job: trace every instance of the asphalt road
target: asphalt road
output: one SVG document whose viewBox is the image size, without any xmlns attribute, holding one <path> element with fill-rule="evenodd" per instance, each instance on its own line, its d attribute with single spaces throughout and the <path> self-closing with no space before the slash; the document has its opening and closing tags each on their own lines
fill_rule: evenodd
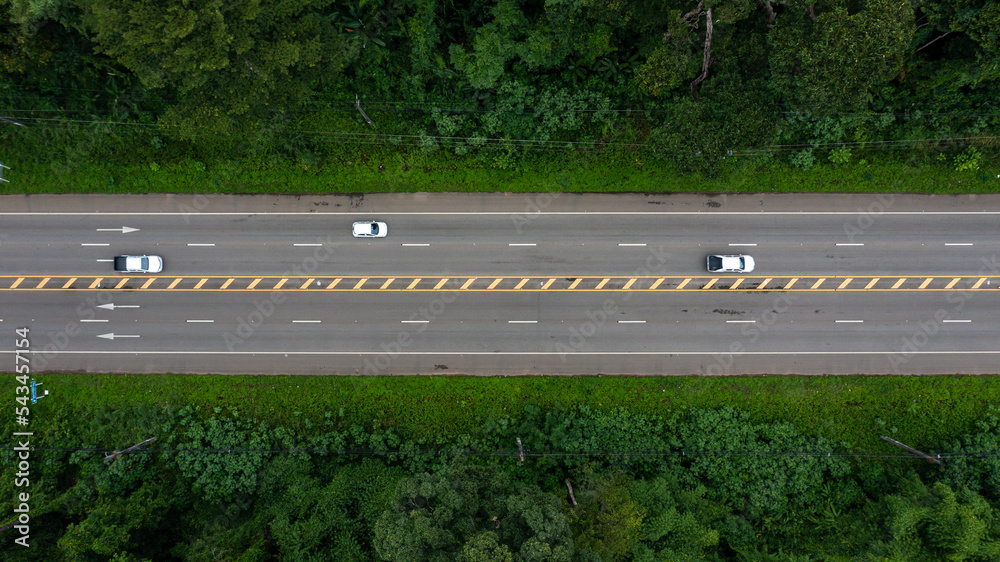
<svg viewBox="0 0 1000 562">
<path fill-rule="evenodd" d="M 996 374 L 1000 356 L 1000 323 L 997 318 L 1000 278 L 1000 197 L 844 196 L 712 196 L 432 195 L 354 197 L 0 197 L 0 331 L 10 331 L 9 343 L 0 352 L 14 366 L 14 329 L 29 327 L 34 372 L 377 374 L 571 375 L 575 374 L 710 375 L 769 374 Z M 115 254 L 163 255 L 165 271 L 155 276 L 115 274 L 109 261 Z M 759 264 L 752 274 L 709 275 L 703 266 L 708 253 L 748 253 Z M 389 222 L 389 238 L 373 240 L 351 238 L 350 223 L 371 218 Z"/>
</svg>

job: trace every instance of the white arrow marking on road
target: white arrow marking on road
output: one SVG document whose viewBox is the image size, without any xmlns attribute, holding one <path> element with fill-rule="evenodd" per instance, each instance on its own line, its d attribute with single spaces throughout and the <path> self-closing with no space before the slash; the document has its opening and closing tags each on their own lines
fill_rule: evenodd
<svg viewBox="0 0 1000 562">
<path fill-rule="evenodd" d="M 116 305 L 112 303 L 101 305 L 97 305 L 97 308 L 101 308 L 111 310 L 118 308 L 139 308 L 141 305 Z"/>
<path fill-rule="evenodd" d="M 141 229 L 124 226 L 119 229 L 96 229 L 96 231 L 101 232 L 113 232 L 128 233 L 138 231 Z"/>
<path fill-rule="evenodd" d="M 108 333 L 106 334 L 97 335 L 97 337 L 106 339 L 113 340 L 117 337 L 118 338 L 139 338 L 139 335 L 123 335 L 121 334 L 117 335 L 113 333 Z"/>
</svg>

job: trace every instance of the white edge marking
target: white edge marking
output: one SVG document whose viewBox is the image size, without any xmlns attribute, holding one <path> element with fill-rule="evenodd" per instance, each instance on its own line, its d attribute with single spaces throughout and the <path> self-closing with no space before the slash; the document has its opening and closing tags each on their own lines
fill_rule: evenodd
<svg viewBox="0 0 1000 562">
<path fill-rule="evenodd" d="M 727 320 L 726 323 L 756 323 L 756 321 L 754 320 Z"/>
<path fill-rule="evenodd" d="M 864 244 L 862 243 L 837 243 L 836 246 L 864 246 Z"/>
<path fill-rule="evenodd" d="M 189 319 L 185 322 L 192 323 L 214 323 L 214 320 L 204 319 Z"/>
<path fill-rule="evenodd" d="M 971 320 L 967 319 L 957 319 L 959 320 L 951 319 L 946 319 L 941 322 L 948 323 L 971 323 Z"/>
<path fill-rule="evenodd" d="M 536 244 L 534 243 L 509 243 L 508 246 L 536 246 Z"/>
<path fill-rule="evenodd" d="M 862 323 L 865 321 L 861 320 L 835 320 L 835 323 Z"/>
<path fill-rule="evenodd" d="M 644 243 L 619 243 L 618 246 L 623 247 L 645 247 L 648 245 Z"/>
<path fill-rule="evenodd" d="M 626 324 L 628 323 L 643 324 L 647 322 L 644 320 L 619 320 L 618 323 L 624 323 Z"/>
<path fill-rule="evenodd" d="M 187 246 L 192 247 L 213 247 L 216 245 L 213 243 L 188 243 Z"/>
<path fill-rule="evenodd" d="M 943 245 L 948 246 L 973 246 L 973 243 L 946 243 Z"/>
<path fill-rule="evenodd" d="M 429 321 L 427 320 L 402 320 L 401 323 L 429 323 Z"/>
<path fill-rule="evenodd" d="M 428 243 L 402 243 L 401 246 L 408 247 L 423 247 L 430 246 L 430 244 Z"/>
<path fill-rule="evenodd" d="M 110 246 L 110 244 L 108 243 L 81 243 L 81 246 Z"/>
<path fill-rule="evenodd" d="M 292 323 L 321 323 L 321 320 L 293 320 Z"/>
<path fill-rule="evenodd" d="M 735 246 L 741 246 L 754 247 L 758 245 L 755 243 L 731 243 L 728 245 L 732 247 Z"/>
<path fill-rule="evenodd" d="M 293 246 L 300 247 L 315 247 L 322 246 L 322 244 L 318 243 L 293 243 Z"/>
<path fill-rule="evenodd" d="M 81 319 L 80 322 L 107 322 L 110 320 L 104 319 Z"/>
<path fill-rule="evenodd" d="M 579 351 L 570 353 L 560 352 L 512 352 L 456 351 L 399 351 L 395 355 L 426 356 L 502 355 L 507 356 L 560 356 L 564 355 L 599 356 L 643 356 L 687 355 L 697 356 L 733 355 L 733 351 L 725 350 L 703 351 L 675 351 L 651 351 L 631 352 L 609 351 Z M 130 354 L 135 355 L 296 355 L 304 356 L 315 355 L 332 355 L 354 356 L 376 353 L 369 351 L 228 351 L 224 350 L 208 351 L 162 351 L 144 350 L 122 351 L 117 350 L 97 351 L 50 350 L 43 351 L 39 349 L 29 351 L 35 353 L 70 355 Z M 886 356 L 898 354 L 898 351 L 817 351 L 802 350 L 798 351 L 739 351 L 738 356 L 782 356 L 809 355 L 818 356 L 859 355 Z M 1000 355 L 1000 350 L 962 350 L 948 351 L 919 350 L 906 352 L 907 355 Z M 0 350 L 0 354 L 15 354 L 16 350 Z M 139 337 L 114 335 L 117 337 Z"/>
<path fill-rule="evenodd" d="M 508 323 L 515 324 L 537 324 L 537 320 L 509 320 Z"/>
</svg>

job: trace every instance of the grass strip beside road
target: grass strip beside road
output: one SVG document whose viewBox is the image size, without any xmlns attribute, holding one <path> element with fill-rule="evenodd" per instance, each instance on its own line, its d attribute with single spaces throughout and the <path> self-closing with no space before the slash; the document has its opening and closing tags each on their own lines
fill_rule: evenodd
<svg viewBox="0 0 1000 562">
<path fill-rule="evenodd" d="M 309 427 L 320 426 L 328 412 L 336 418 L 339 408 L 345 409 L 344 423 L 394 428 L 403 436 L 432 438 L 475 432 L 485 421 L 505 415 L 518 419 L 528 404 L 550 411 L 557 403 L 569 408 L 582 405 L 601 411 L 620 409 L 636 414 L 668 416 L 689 407 L 716 408 L 728 405 L 747 411 L 755 422 L 791 421 L 803 434 L 849 443 L 858 451 L 888 451 L 879 435 L 887 435 L 915 447 L 936 451 L 958 436 L 974 430 L 974 424 L 984 416 L 989 403 L 1000 404 L 1000 385 L 995 377 L 951 376 L 843 376 L 805 377 L 793 376 L 700 378 L 696 377 L 366 377 L 118 375 L 48 374 L 45 382 L 58 390 L 58 398 L 44 400 L 33 408 L 37 433 L 45 434 L 46 409 L 56 408 L 76 419 L 95 411 L 124 410 L 137 406 L 182 408 L 190 405 L 207 418 L 218 407 L 223 416 L 229 412 L 310 433 Z"/>
<path fill-rule="evenodd" d="M 366 151 L 340 154 L 313 166 L 280 159 L 264 164 L 256 162 L 203 162 L 186 159 L 170 163 L 145 162 L 125 164 L 85 160 L 53 170 L 51 165 L 8 158 L 5 163 L 12 168 L 5 176 L 11 182 L 0 185 L 0 193 L 271 193 L 275 194 L 417 192 L 812 192 L 986 193 L 1000 190 L 997 166 L 985 164 L 980 170 L 958 172 L 948 163 L 910 163 L 886 157 L 844 164 L 820 163 L 806 171 L 768 157 L 746 157 L 728 164 L 718 178 L 679 175 L 667 166 L 632 152 L 570 153 L 528 158 L 509 169 L 497 169 L 474 158 L 441 152 L 426 154 L 413 150 L 374 148 Z"/>
</svg>

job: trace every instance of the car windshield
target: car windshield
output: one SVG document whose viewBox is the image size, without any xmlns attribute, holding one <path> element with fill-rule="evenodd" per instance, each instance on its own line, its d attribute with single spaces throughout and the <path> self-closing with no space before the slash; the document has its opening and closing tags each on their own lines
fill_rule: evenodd
<svg viewBox="0 0 1000 562">
<path fill-rule="evenodd" d="M 745 269 L 745 262 L 743 257 L 741 257 L 738 259 L 739 263 L 739 268 L 741 269 Z"/>
<path fill-rule="evenodd" d="M 148 258 L 144 257 L 140 260 L 142 270 L 143 269 L 149 269 L 149 262 Z"/>
<path fill-rule="evenodd" d="M 378 224 L 376 223 L 372 223 L 371 226 L 371 233 L 374 234 L 378 234 L 379 230 Z"/>
</svg>

